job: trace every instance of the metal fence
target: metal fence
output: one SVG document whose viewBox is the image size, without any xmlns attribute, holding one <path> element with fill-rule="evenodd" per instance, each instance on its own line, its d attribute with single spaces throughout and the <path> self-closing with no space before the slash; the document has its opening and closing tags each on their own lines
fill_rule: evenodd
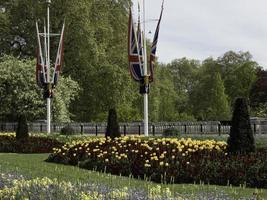
<svg viewBox="0 0 267 200">
<path fill-rule="evenodd" d="M 210 122 L 175 122 L 149 123 L 149 134 L 154 136 L 158 135 L 162 135 L 166 129 L 172 128 L 177 130 L 181 134 L 219 134 L 217 135 L 225 134 L 229 134 L 230 130 L 230 125 L 224 125 L 217 121 L 212 121 Z M 73 128 L 76 133 L 92 135 L 101 135 L 105 134 L 106 128 L 106 123 L 79 123 L 51 123 L 51 132 L 60 132 L 64 126 L 69 125 Z M 144 132 L 142 123 L 119 123 L 121 135 L 134 135 L 132 134 L 140 135 Z M 265 121 L 251 121 L 252 131 L 253 129 L 254 134 L 267 134 L 267 120 Z M 46 123 L 28 123 L 30 132 L 46 132 Z M 0 132 L 14 132 L 18 124 L 13 122 L 11 123 L 0 122 Z"/>
</svg>

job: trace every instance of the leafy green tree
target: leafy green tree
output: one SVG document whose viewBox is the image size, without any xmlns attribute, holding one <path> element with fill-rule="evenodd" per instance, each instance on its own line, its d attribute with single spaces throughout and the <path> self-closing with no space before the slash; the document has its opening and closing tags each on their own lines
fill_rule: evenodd
<svg viewBox="0 0 267 200">
<path fill-rule="evenodd" d="M 253 85 L 250 91 L 250 105 L 253 110 L 256 110 L 261 111 L 259 110 L 265 106 L 263 106 L 267 101 L 267 93 L 266 89 L 267 85 L 267 72 L 263 70 L 259 70 L 257 74 L 257 79 L 255 83 Z"/>
<path fill-rule="evenodd" d="M 74 114 L 71 113 L 70 110 L 71 103 L 75 101 L 80 90 L 80 88 L 77 82 L 73 81 L 70 77 L 65 77 L 61 76 L 58 84 L 56 88 L 54 97 L 52 100 L 52 117 L 53 121 L 62 122 L 70 122 L 73 117 L 74 119 Z"/>
<path fill-rule="evenodd" d="M 20 60 L 12 56 L 5 56 L 0 59 L 0 103 L 1 107 L 0 112 L 0 116 L 1 120 L 12 121 L 16 121 L 18 116 L 24 114 L 30 121 L 45 118 L 46 104 L 42 96 L 42 90 L 37 86 L 35 78 L 35 61 L 27 59 Z M 70 118 L 70 114 L 68 110 L 69 105 L 76 95 L 79 88 L 78 84 L 69 78 L 61 77 L 59 84 L 57 88 L 57 93 L 55 98 L 52 103 L 54 116 L 57 121 L 64 121 Z"/>
<path fill-rule="evenodd" d="M 228 98 L 224 91 L 224 87 L 222 79 L 217 67 L 216 68 L 216 64 L 213 59 L 209 59 L 203 62 L 203 66 L 199 75 L 199 81 L 192 91 L 190 97 L 190 101 L 193 108 L 193 113 L 196 118 L 200 120 L 224 120 L 229 119 L 230 112 L 230 108 L 228 102 Z"/>
<path fill-rule="evenodd" d="M 252 60 L 252 55 L 248 52 L 239 52 L 237 53 L 232 51 L 228 51 L 230 52 L 227 52 L 221 57 L 217 59 L 217 63 L 218 63 L 221 69 L 222 78 L 224 82 L 225 90 L 225 92 L 230 98 L 231 103 L 233 103 L 236 97 L 244 97 L 248 98 L 252 87 L 257 78 L 257 72 L 260 67 L 259 66 L 256 62 Z"/>
<path fill-rule="evenodd" d="M 16 121 L 18 114 L 25 114 L 30 121 L 44 115 L 44 108 L 45 110 L 44 102 L 42 98 L 42 93 L 36 84 L 34 73 L 35 75 L 34 68 L 35 63 L 30 60 L 19 60 L 14 57 L 10 56 L 3 56 L 0 61 L 0 102 L 1 106 L 0 115 L 3 120 Z"/>
<path fill-rule="evenodd" d="M 118 72 L 117 68 L 120 68 L 119 72 L 120 74 L 117 79 L 120 83 L 124 81 L 124 86 L 130 89 L 121 91 L 123 96 L 127 96 L 133 85 L 130 81 L 118 80 L 128 73 L 127 54 L 127 32 L 128 0 L 109 1 L 77 0 L 53 0 L 51 6 L 51 26 L 52 32 L 60 32 L 64 18 L 66 22 L 66 29 L 64 41 L 65 45 L 65 65 L 63 69 L 63 74 L 69 76 L 79 84 L 82 89 L 79 93 L 79 99 L 71 106 L 71 110 L 75 115 L 74 119 L 81 121 L 91 121 L 105 118 L 98 116 L 103 116 L 107 114 L 101 106 L 97 106 L 95 98 L 101 96 L 103 87 L 98 78 L 104 73 L 108 74 L 111 71 L 105 66 L 110 66 Z M 4 1 L 0 0 L 0 5 L 6 9 L 5 13 L 0 16 L 4 24 L 1 28 L 3 37 L 0 42 L 4 41 L 7 46 L 1 45 L 1 53 L 12 54 L 21 58 L 30 57 L 34 57 L 36 53 L 36 39 L 35 20 L 40 18 L 39 23 L 40 29 L 43 25 L 43 19 L 46 14 L 46 7 L 44 2 L 32 0 Z M 57 40 L 52 39 L 51 44 L 52 50 L 51 55 L 53 61 L 56 54 Z M 119 101 L 121 106 L 127 104 L 126 108 L 130 108 L 135 98 L 131 101 Z M 102 105 L 106 105 L 108 100 L 102 98 L 97 101 Z M 109 99 L 115 99 L 116 92 L 115 91 Z M 106 72 L 102 72 L 105 68 Z"/>
<path fill-rule="evenodd" d="M 197 82 L 197 76 L 200 66 L 200 62 L 196 60 L 192 60 L 185 58 L 180 58 L 182 59 L 177 59 L 173 60 L 170 64 L 167 65 L 167 68 L 170 72 L 172 76 L 172 80 L 174 84 L 176 94 L 176 100 L 175 105 L 176 111 L 178 115 L 178 119 L 183 120 L 192 119 L 192 117 L 190 117 L 191 113 L 191 107 L 189 104 L 189 95 L 196 84 Z"/>
</svg>

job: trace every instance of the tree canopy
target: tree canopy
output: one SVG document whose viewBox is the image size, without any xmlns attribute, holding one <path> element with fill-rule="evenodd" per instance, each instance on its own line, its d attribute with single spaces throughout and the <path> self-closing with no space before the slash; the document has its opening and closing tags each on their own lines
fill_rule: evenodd
<svg viewBox="0 0 267 200">
<path fill-rule="evenodd" d="M 140 121 L 143 117 L 143 97 L 138 94 L 139 85 L 131 79 L 128 68 L 127 53 L 127 31 L 129 0 L 112 1 L 108 0 L 99 1 L 91 0 L 53 0 L 51 7 L 51 24 L 52 32 L 60 32 L 64 19 L 66 24 L 64 43 L 64 64 L 62 74 L 53 103 L 53 119 L 59 121 L 67 121 L 71 120 L 84 122 L 99 121 L 106 121 L 109 108 L 116 108 L 119 121 Z M 260 67 L 253 59 L 249 52 L 236 52 L 230 51 L 218 58 L 208 58 L 202 62 L 198 60 L 186 58 L 176 59 L 169 63 L 156 63 L 155 74 L 155 81 L 150 85 L 149 106 L 149 120 L 154 121 L 203 120 L 228 120 L 231 107 L 236 97 L 252 97 L 251 91 L 255 84 Z M 35 85 L 34 72 L 37 38 L 36 39 L 35 21 L 37 20 L 41 28 L 44 24 L 44 17 L 46 13 L 45 1 L 27 0 L 0 0 L 0 18 L 0 86 L 1 120 L 13 120 L 18 113 L 24 112 L 34 120 L 40 118 L 45 118 L 45 104 L 41 97 L 41 90 Z M 51 39 L 52 61 L 55 60 L 58 38 Z M 262 107 L 266 101 L 262 98 L 257 100 Z"/>
</svg>

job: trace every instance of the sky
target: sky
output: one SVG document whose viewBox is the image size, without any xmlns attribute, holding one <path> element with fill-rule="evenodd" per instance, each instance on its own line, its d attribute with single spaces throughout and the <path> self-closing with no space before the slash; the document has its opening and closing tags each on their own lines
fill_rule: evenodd
<svg viewBox="0 0 267 200">
<path fill-rule="evenodd" d="M 168 63 L 174 59 L 184 57 L 201 60 L 202 61 L 209 57 L 217 58 L 230 50 L 237 51 L 248 51 L 253 55 L 253 59 L 266 69 L 267 69 L 267 0 L 165 0 L 164 5 L 164 10 L 160 30 L 157 51 L 159 62 Z M 162 0 L 146 0 L 145 3 L 146 12 L 145 13 L 147 22 L 146 25 L 146 37 L 152 40 L 157 23 L 156 21 L 150 20 L 159 18 Z M 133 8 L 134 16 L 137 17 L 137 1 L 143 6 L 143 0 L 133 0 L 134 5 Z"/>
</svg>

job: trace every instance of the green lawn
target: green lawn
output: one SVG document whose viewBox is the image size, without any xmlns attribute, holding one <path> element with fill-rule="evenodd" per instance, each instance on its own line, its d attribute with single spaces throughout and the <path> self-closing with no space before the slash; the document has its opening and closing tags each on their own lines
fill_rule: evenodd
<svg viewBox="0 0 267 200">
<path fill-rule="evenodd" d="M 150 186 L 155 186 L 156 184 L 145 181 L 139 180 L 134 179 L 126 177 L 115 176 L 103 173 L 95 172 L 81 169 L 77 167 L 61 165 L 51 163 L 47 163 L 43 161 L 48 157 L 48 154 L 20 154 L 0 153 L 0 173 L 11 173 L 13 172 L 34 178 L 39 177 L 43 177 L 56 178 L 61 181 L 81 182 L 103 183 L 113 187 L 120 187 L 125 186 L 139 188 L 146 188 Z M 210 192 L 223 191 L 228 194 L 238 199 L 241 197 L 252 197 L 255 189 L 241 187 L 234 187 L 214 186 L 199 184 L 176 184 L 167 186 L 172 190 L 181 193 L 187 193 Z M 267 199 L 267 190 L 265 189 L 263 190 L 259 190 L 261 199 Z"/>
</svg>

